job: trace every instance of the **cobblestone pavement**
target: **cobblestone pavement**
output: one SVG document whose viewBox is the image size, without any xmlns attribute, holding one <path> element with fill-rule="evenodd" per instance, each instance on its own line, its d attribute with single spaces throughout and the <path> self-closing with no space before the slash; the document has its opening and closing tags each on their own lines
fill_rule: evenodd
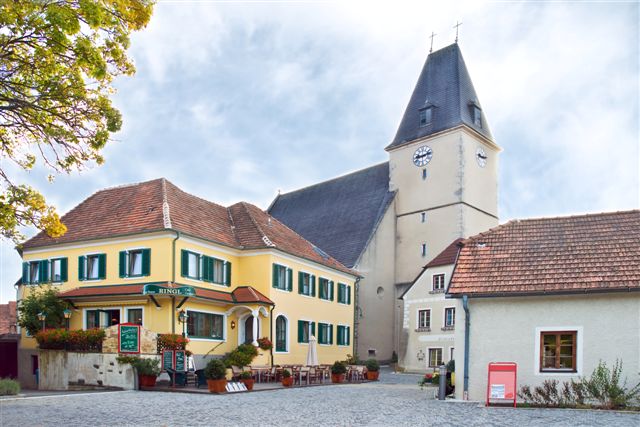
<svg viewBox="0 0 640 427">
<path fill-rule="evenodd" d="M 87 425 L 213 425 L 218 426 L 281 425 L 358 425 L 377 426 L 428 425 L 451 426 L 549 426 L 640 426 L 640 414 L 598 411 L 542 409 L 485 408 L 477 403 L 460 403 L 429 400 L 416 384 L 420 376 L 384 373 L 378 383 L 299 388 L 231 395 L 211 395 L 130 391 L 0 400 L 0 426 L 27 426 L 50 425 L 64 426 Z"/>
</svg>

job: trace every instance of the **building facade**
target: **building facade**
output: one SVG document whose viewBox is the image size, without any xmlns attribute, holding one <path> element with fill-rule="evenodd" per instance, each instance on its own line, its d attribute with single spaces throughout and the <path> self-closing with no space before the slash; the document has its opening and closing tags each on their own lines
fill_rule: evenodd
<svg viewBox="0 0 640 427">
<path fill-rule="evenodd" d="M 134 323 L 158 333 L 185 333 L 190 340 L 187 349 L 193 352 L 197 369 L 202 367 L 204 355 L 221 355 L 244 343 L 257 344 L 257 338 L 268 337 L 273 343 L 273 351 L 261 351 L 256 364 L 305 363 L 307 354 L 309 335 L 318 337 L 318 355 L 320 363 L 332 363 L 353 353 L 352 342 L 354 310 L 353 296 L 356 274 L 255 206 L 241 202 L 226 208 L 185 193 L 166 180 L 159 180 L 98 191 L 61 218 L 69 229 L 63 237 L 55 240 L 40 234 L 25 243 L 22 251 L 23 275 L 18 294 L 20 300 L 40 285 L 49 284 L 72 306 L 70 329 L 104 328 L 121 323 Z M 37 354 L 35 340 L 22 331 L 20 349 L 24 382 L 29 384 L 37 360 L 28 360 Z M 179 314 L 182 310 L 188 315 L 186 322 L 180 323 Z"/>
<path fill-rule="evenodd" d="M 400 299 L 425 265 L 457 238 L 464 238 L 498 225 L 497 194 L 498 146 L 495 142 L 458 46 L 454 44 L 429 54 L 414 89 L 394 139 L 386 148 L 389 158 L 387 162 L 299 190 L 279 195 L 269 208 L 269 213 L 347 266 L 359 272 L 363 277 L 357 286 L 356 307 L 356 351 L 360 358 L 374 357 L 390 361 L 394 352 L 403 360 L 408 338 L 404 327 L 404 305 Z"/>
<path fill-rule="evenodd" d="M 539 386 L 546 380 L 567 381 L 590 375 L 601 361 L 611 368 L 617 361 L 622 363 L 622 380 L 627 379 L 630 385 L 640 383 L 640 211 L 635 211 L 511 221 L 485 233 L 467 239 L 463 242 L 447 295 L 463 306 L 457 313 L 456 341 L 456 394 L 458 398 L 485 400 L 487 391 L 487 371 L 489 362 L 515 362 L 517 366 L 517 386 Z"/>
</svg>

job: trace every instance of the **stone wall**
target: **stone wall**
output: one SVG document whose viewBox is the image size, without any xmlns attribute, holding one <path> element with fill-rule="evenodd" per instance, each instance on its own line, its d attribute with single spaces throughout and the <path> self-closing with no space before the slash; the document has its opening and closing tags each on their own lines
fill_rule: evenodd
<svg viewBox="0 0 640 427">
<path fill-rule="evenodd" d="M 141 354 L 157 354 L 157 333 L 141 327 L 140 330 L 140 350 Z M 116 325 L 105 329 L 105 339 L 103 342 L 103 353 L 118 353 L 118 326 Z"/>
</svg>

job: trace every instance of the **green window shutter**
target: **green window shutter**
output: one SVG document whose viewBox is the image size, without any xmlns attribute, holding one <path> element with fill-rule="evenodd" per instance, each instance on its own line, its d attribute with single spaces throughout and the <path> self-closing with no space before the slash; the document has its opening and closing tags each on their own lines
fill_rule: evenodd
<svg viewBox="0 0 640 427">
<path fill-rule="evenodd" d="M 310 284 L 311 292 L 311 296 L 315 297 L 316 295 L 316 277 L 313 275 L 311 275 L 310 278 Z"/>
<path fill-rule="evenodd" d="M 181 249 L 181 276 L 183 277 L 187 277 L 188 275 L 188 264 L 189 252 L 183 249 L 182 251 Z"/>
<path fill-rule="evenodd" d="M 292 291 L 293 287 L 293 270 L 289 268 L 287 268 L 286 271 L 287 282 L 288 283 L 284 284 L 287 291 Z"/>
<path fill-rule="evenodd" d="M 201 277 L 203 281 L 211 282 L 213 277 L 212 272 L 213 259 L 207 256 L 202 255 L 204 256 L 201 256 L 202 268 L 202 277 Z"/>
<path fill-rule="evenodd" d="M 68 280 L 68 260 L 65 256 L 65 258 L 61 258 L 60 261 L 61 267 L 60 265 L 61 271 L 61 281 L 63 282 L 67 282 Z"/>
<path fill-rule="evenodd" d="M 142 252 L 142 275 L 145 276 L 149 276 L 150 274 L 150 249 L 143 249 Z"/>
<path fill-rule="evenodd" d="M 306 325 L 306 322 L 301 320 L 298 320 L 298 343 L 302 343 L 303 341 L 303 329 Z"/>
<path fill-rule="evenodd" d="M 123 278 L 127 276 L 127 251 L 120 251 L 119 254 L 119 277 Z"/>
<path fill-rule="evenodd" d="M 316 336 L 316 322 L 310 322 L 311 328 L 311 335 L 312 335 Z"/>
<path fill-rule="evenodd" d="M 224 274 L 225 272 L 224 279 L 225 283 L 223 283 L 227 286 L 231 286 L 231 276 L 232 266 L 231 262 L 225 261 L 224 264 Z"/>
<path fill-rule="evenodd" d="M 329 344 L 333 345 L 333 329 L 334 329 L 332 324 L 330 324 L 329 326 L 328 324 L 329 332 Z"/>
<path fill-rule="evenodd" d="M 99 254 L 98 257 L 98 278 L 101 279 L 105 279 L 106 277 L 106 254 Z"/>
<path fill-rule="evenodd" d="M 347 304 L 351 305 L 351 286 L 347 286 L 345 285 L 346 288 Z"/>
<path fill-rule="evenodd" d="M 29 276 L 29 263 L 27 262 L 23 262 L 22 265 L 22 284 L 26 284 L 30 283 Z"/>
<path fill-rule="evenodd" d="M 78 279 L 81 281 L 86 280 L 85 269 L 86 261 L 86 257 L 84 256 L 79 256 L 78 259 Z"/>
<path fill-rule="evenodd" d="M 350 345 L 350 328 L 348 325 L 346 328 L 345 326 L 346 332 L 346 345 Z"/>
<path fill-rule="evenodd" d="M 304 274 L 303 272 L 299 272 L 298 277 L 298 293 L 301 294 L 302 294 L 303 284 L 304 278 Z"/>
<path fill-rule="evenodd" d="M 43 260 L 39 261 L 39 283 L 45 283 L 49 281 L 48 273 L 49 261 L 47 260 Z"/>
<path fill-rule="evenodd" d="M 337 343 L 338 345 L 342 345 L 342 327 L 343 326 L 339 325 L 337 327 Z"/>
<path fill-rule="evenodd" d="M 334 299 L 334 283 L 333 281 L 329 281 L 329 293 L 330 293 L 329 298 L 332 302 Z"/>
<path fill-rule="evenodd" d="M 278 265 L 274 264 L 272 264 L 272 287 L 277 288 L 278 286 Z"/>
</svg>

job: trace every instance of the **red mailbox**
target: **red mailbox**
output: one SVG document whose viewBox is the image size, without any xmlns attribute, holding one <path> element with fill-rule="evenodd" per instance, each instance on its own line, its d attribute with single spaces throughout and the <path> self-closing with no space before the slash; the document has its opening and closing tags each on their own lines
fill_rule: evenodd
<svg viewBox="0 0 640 427">
<path fill-rule="evenodd" d="M 517 364 L 512 362 L 493 362 L 488 364 L 488 375 L 487 392 L 486 405 L 488 406 L 492 403 L 504 402 L 513 400 L 513 406 L 516 407 L 517 391 Z"/>
</svg>

